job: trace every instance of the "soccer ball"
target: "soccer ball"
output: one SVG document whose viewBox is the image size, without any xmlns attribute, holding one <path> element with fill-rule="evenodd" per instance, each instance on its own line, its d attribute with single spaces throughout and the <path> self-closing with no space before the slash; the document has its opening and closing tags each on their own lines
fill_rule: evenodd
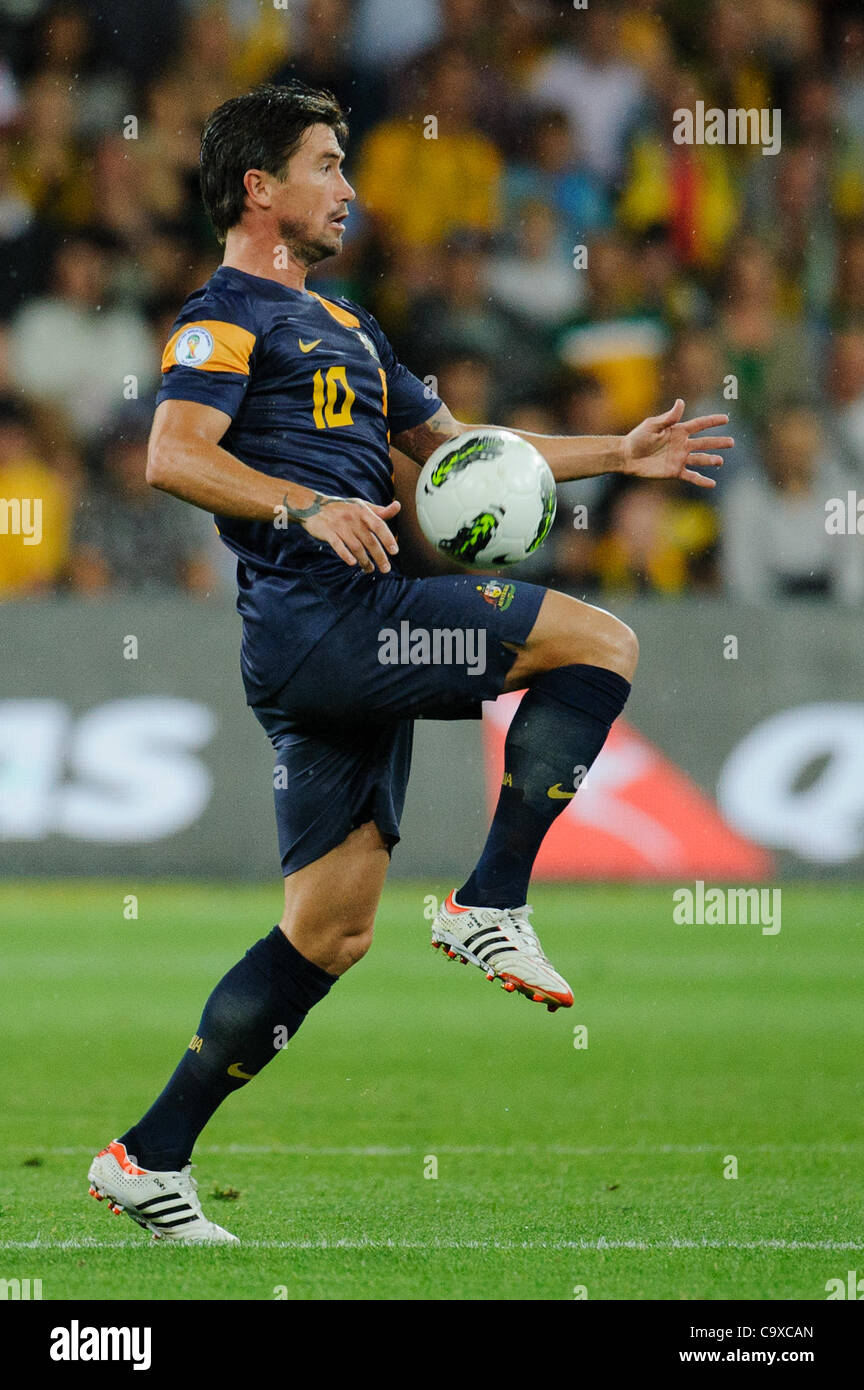
<svg viewBox="0 0 864 1390">
<path fill-rule="evenodd" d="M 539 452 L 527 441 L 505 429 L 474 428 L 440 446 L 423 465 L 416 488 L 417 515 L 425 537 L 443 554 L 466 567 L 491 568 L 515 564 L 534 552 L 547 536 L 556 513 L 556 491 L 553 473 Z"/>
</svg>

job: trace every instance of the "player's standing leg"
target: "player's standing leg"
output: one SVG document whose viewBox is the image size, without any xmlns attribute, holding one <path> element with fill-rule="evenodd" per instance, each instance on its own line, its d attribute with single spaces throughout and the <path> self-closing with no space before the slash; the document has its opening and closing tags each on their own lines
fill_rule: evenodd
<svg viewBox="0 0 864 1390">
<path fill-rule="evenodd" d="M 107 1197 L 112 1211 L 125 1210 L 134 1220 L 160 1237 L 188 1241 L 232 1241 L 236 1238 L 205 1218 L 188 1167 L 194 1143 L 210 1118 L 226 1097 L 247 1084 L 297 1032 L 310 1009 L 324 997 L 338 978 L 364 955 L 371 941 L 375 914 L 389 863 L 388 847 L 371 821 L 354 829 L 340 845 L 285 879 L 285 909 L 280 924 L 254 945 L 217 985 L 208 1000 L 195 1035 L 166 1086 L 142 1119 L 95 1158 L 89 1172 L 92 1196 Z"/>
<path fill-rule="evenodd" d="M 500 978 L 508 991 L 517 990 L 552 1009 L 574 1003 L 571 988 L 547 961 L 528 916 L 526 897 L 533 864 L 546 832 L 574 795 L 603 746 L 611 726 L 627 700 L 638 657 L 638 645 L 633 631 L 612 615 L 551 590 L 545 596 L 534 625 L 509 674 L 506 690 L 528 689 L 512 721 L 506 738 L 504 776 L 495 813 L 481 857 L 465 884 L 447 897 L 432 925 L 432 942 L 486 970 L 489 979 Z"/>
</svg>

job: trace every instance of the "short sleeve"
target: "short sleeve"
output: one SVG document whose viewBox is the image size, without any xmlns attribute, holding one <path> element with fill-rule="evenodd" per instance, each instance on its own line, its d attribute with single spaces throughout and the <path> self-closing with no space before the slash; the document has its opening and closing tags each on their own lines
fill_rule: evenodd
<svg viewBox="0 0 864 1390">
<path fill-rule="evenodd" d="M 428 419 L 442 407 L 442 402 L 431 385 L 420 380 L 398 360 L 392 347 L 376 319 L 365 311 L 361 311 L 362 317 L 372 333 L 387 380 L 387 406 L 388 426 L 392 436 L 409 429 Z M 353 306 L 356 311 L 359 306 Z"/>
<path fill-rule="evenodd" d="M 250 380 L 251 364 L 257 340 L 255 325 L 245 310 L 222 302 L 214 296 L 183 307 L 163 353 L 161 382 L 156 398 L 157 404 L 170 399 L 191 401 L 211 406 L 234 418 L 242 402 Z"/>
</svg>

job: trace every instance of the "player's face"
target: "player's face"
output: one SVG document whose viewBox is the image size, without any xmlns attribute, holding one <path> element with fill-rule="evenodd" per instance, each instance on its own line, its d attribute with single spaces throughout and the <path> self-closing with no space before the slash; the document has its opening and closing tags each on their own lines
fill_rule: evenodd
<svg viewBox="0 0 864 1390">
<path fill-rule="evenodd" d="M 291 158 L 284 177 L 275 187 L 273 205 L 281 239 L 303 263 L 311 265 L 341 250 L 348 205 L 355 197 L 354 190 L 342 174 L 343 153 L 332 130 L 326 125 L 318 124 L 309 128 L 300 147 Z"/>
</svg>

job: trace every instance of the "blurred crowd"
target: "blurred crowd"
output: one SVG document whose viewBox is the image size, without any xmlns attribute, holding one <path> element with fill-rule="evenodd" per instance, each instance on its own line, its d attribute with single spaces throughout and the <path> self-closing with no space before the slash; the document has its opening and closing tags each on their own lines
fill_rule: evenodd
<svg viewBox="0 0 864 1390">
<path fill-rule="evenodd" d="M 0 599 L 48 593 L 175 589 L 201 595 L 229 592 L 232 573 L 207 517 L 147 487 L 143 468 L 161 351 L 183 299 L 213 272 L 221 256 L 197 196 L 197 149 L 201 124 L 214 105 L 258 81 L 298 77 L 333 89 L 351 115 L 347 173 L 357 191 L 342 256 L 315 271 L 315 289 L 357 299 L 376 315 L 405 363 L 436 387 L 457 418 L 549 433 L 618 434 L 683 396 L 689 414 L 728 411 L 737 443 L 714 490 L 605 478 L 562 486 L 552 538 L 519 573 L 581 595 L 727 593 L 755 602 L 796 594 L 856 603 L 864 597 L 863 540 L 826 530 L 826 499 L 864 493 L 864 10 L 841 0 L 591 0 L 582 10 L 563 0 L 21 0 L 0 1 L 0 498 L 42 498 L 42 542 L 0 534 Z M 705 107 L 781 110 L 782 146 L 773 156 L 752 145 L 674 143 L 673 112 Z M 415 536 L 413 564 L 432 564 Z"/>
</svg>

